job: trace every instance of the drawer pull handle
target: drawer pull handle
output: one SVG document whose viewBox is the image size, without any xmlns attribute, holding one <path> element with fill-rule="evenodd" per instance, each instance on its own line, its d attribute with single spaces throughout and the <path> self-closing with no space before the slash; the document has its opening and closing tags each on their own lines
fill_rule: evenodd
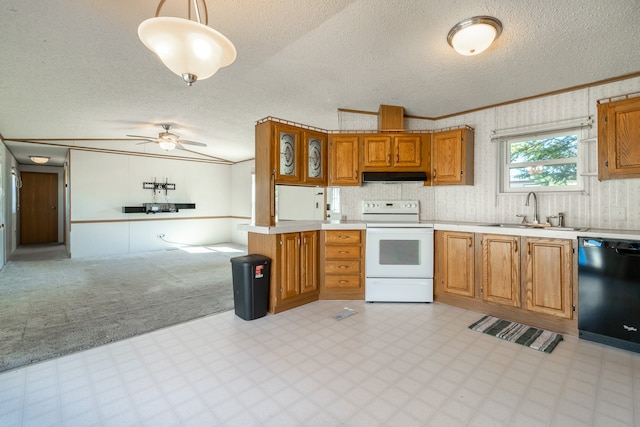
<svg viewBox="0 0 640 427">
<path fill-rule="evenodd" d="M 339 283 L 344 284 L 344 283 L 348 283 L 348 281 L 346 280 L 340 280 Z"/>
<path fill-rule="evenodd" d="M 341 265 L 337 268 L 341 269 L 345 269 L 350 268 L 346 265 Z"/>
<path fill-rule="evenodd" d="M 342 254 L 346 254 L 350 252 L 346 251 L 342 250 L 343 251 L 338 251 L 338 253 Z"/>
</svg>

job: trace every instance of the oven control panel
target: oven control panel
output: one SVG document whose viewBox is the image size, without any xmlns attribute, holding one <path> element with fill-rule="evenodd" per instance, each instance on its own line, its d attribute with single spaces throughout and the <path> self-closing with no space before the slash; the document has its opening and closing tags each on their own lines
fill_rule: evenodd
<svg viewBox="0 0 640 427">
<path fill-rule="evenodd" d="M 395 200 L 391 201 L 377 200 L 372 201 L 362 201 L 362 214 L 419 214 L 419 201 L 415 200 Z"/>
</svg>

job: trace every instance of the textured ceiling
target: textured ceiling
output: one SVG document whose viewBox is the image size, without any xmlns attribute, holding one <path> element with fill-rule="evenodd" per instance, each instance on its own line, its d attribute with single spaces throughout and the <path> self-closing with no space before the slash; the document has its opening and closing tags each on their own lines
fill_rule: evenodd
<svg viewBox="0 0 640 427">
<path fill-rule="evenodd" d="M 402 105 L 409 115 L 437 117 L 640 71 L 639 1 L 547 0 L 530 1 L 478 0 L 358 0 L 295 1 L 291 0 L 208 0 L 209 25 L 226 35 L 237 46 L 237 62 L 189 88 L 160 62 L 137 38 L 137 25 L 155 14 L 157 0 L 3 0 L 0 4 L 0 131 L 14 153 L 24 153 L 47 147 L 14 144 L 9 139 L 70 139 L 59 143 L 74 146 L 90 146 L 163 154 L 155 144 L 136 145 L 136 141 L 80 141 L 88 138 L 119 139 L 128 134 L 156 136 L 161 130 L 158 123 L 174 123 L 173 131 L 184 138 L 209 144 L 202 152 L 236 162 L 253 157 L 254 121 L 267 116 L 275 116 L 327 129 L 337 129 L 337 108 L 377 111 L 379 104 Z M 473 58 L 459 55 L 445 42 L 448 31 L 457 22 L 475 15 L 490 15 L 499 18 L 505 27 L 501 36 L 489 50 Z M 168 0 L 162 15 L 185 16 L 183 1 Z"/>
</svg>

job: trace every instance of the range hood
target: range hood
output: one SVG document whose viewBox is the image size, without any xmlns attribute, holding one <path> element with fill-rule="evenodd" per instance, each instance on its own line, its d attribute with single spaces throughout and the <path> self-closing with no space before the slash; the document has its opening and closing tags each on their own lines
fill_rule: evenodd
<svg viewBox="0 0 640 427">
<path fill-rule="evenodd" d="M 362 182 L 392 182 L 423 181 L 427 181 L 428 179 L 426 172 L 362 172 Z"/>
</svg>

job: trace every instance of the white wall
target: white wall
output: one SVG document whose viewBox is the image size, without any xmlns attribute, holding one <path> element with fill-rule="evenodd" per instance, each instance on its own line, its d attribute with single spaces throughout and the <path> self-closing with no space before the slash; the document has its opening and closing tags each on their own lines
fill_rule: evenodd
<svg viewBox="0 0 640 427">
<path fill-rule="evenodd" d="M 255 165 L 255 161 L 251 160 L 236 164 L 231 167 L 231 214 L 233 217 L 231 224 L 231 242 L 239 244 L 247 245 L 248 241 L 248 232 L 238 230 L 238 225 L 249 223 L 252 217 L 252 175 Z"/>
<path fill-rule="evenodd" d="M 392 184 L 367 184 L 362 187 L 341 187 L 342 213 L 349 219 L 361 219 L 361 200 L 384 198 L 395 199 L 417 199 L 421 201 L 421 219 L 493 222 L 517 222 L 516 214 L 531 214 L 531 207 L 525 207 L 525 195 L 499 194 L 497 184 L 499 163 L 498 156 L 498 145 L 490 141 L 491 130 L 545 123 L 591 115 L 594 119 L 594 126 L 586 132 L 586 138 L 594 138 L 583 145 L 587 152 L 587 172 L 597 172 L 597 100 L 640 91 L 640 77 L 627 80 L 483 110 L 433 122 L 409 119 L 405 123 L 409 129 L 438 129 L 460 125 L 469 125 L 475 129 L 475 186 L 457 186 L 423 187 L 414 183 Z M 621 179 L 599 182 L 596 176 L 584 177 L 587 184 L 586 192 L 578 193 L 566 193 L 560 194 L 539 192 L 539 213 L 541 218 L 562 212 L 566 214 L 566 226 L 640 230 L 640 179 Z M 348 113 L 340 113 L 341 129 L 370 128 L 377 120 L 377 116 Z M 613 207 L 623 207 L 626 212 L 626 220 L 615 220 L 612 214 Z"/>
<path fill-rule="evenodd" d="M 199 245 L 231 241 L 231 166 L 181 160 L 151 158 L 130 155 L 101 153 L 71 149 L 69 161 L 70 196 L 70 249 L 72 257 L 99 256 L 175 248 L 181 245 Z M 145 214 L 141 213 L 127 214 L 122 212 L 123 206 L 140 206 L 144 203 L 153 201 L 152 190 L 143 189 L 143 182 L 153 182 L 154 180 L 176 184 L 176 190 L 168 190 L 168 202 L 173 203 L 196 203 L 196 209 L 184 209 L 174 213 Z M 167 202 L 163 192 L 156 195 L 156 202 Z M 156 237 L 160 233 L 165 234 L 165 242 Z"/>
<path fill-rule="evenodd" d="M 0 237 L 2 241 L 3 250 L 0 253 L 0 267 L 4 265 L 6 261 L 17 248 L 17 212 L 13 210 L 12 198 L 19 190 L 13 186 L 12 174 L 11 173 L 12 168 L 17 168 L 17 163 L 11 154 L 6 148 L 4 144 L 0 144 L 0 163 L 1 167 L 0 188 L 0 204 L 2 211 L 0 218 L 4 226 L 0 228 Z"/>
</svg>

